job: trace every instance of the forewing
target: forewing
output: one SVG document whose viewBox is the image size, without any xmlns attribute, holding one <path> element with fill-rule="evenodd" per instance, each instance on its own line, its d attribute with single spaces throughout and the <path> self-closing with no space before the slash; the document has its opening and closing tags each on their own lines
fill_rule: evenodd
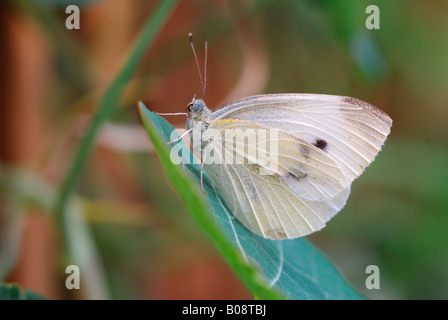
<svg viewBox="0 0 448 320">
<path fill-rule="evenodd" d="M 339 96 L 306 94 L 276 94 L 247 97 L 230 103 L 213 112 L 211 122 L 217 121 L 237 119 L 270 128 L 274 128 L 296 137 L 309 145 L 315 146 L 325 152 L 336 164 L 343 174 L 348 184 L 352 183 L 375 158 L 390 131 L 392 121 L 387 114 L 366 102 L 352 98 Z M 303 149 L 303 156 L 307 149 Z"/>
</svg>

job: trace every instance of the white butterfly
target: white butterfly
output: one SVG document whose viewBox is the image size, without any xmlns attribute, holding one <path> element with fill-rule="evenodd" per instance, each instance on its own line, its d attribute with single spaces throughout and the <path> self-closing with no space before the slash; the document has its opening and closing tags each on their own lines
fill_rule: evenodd
<svg viewBox="0 0 448 320">
<path fill-rule="evenodd" d="M 243 98 L 229 103 L 214 111 L 209 110 L 202 99 L 194 99 L 187 107 L 189 117 L 187 124 L 190 133 L 195 122 L 199 122 L 202 136 L 207 136 L 207 131 L 223 132 L 229 129 L 275 130 L 277 134 L 274 138 L 278 147 L 274 154 L 269 154 L 267 148 L 257 143 L 255 147 L 259 151 L 267 152 L 269 156 L 275 156 L 276 168 L 269 167 L 261 160 L 244 155 L 244 163 L 207 163 L 206 158 L 213 148 L 207 148 L 211 140 L 200 142 L 198 149 L 203 155 L 203 167 L 207 172 L 211 180 L 236 218 L 251 231 L 265 238 L 274 239 L 291 239 L 307 235 L 323 228 L 327 222 L 344 207 L 349 196 L 351 184 L 374 159 L 390 132 L 392 121 L 388 115 L 370 104 L 354 98 L 338 96 L 314 94 L 267 94 Z M 237 143 L 224 138 L 219 144 L 215 144 L 214 149 L 221 147 L 224 155 L 234 154 L 237 148 Z M 266 169 L 271 174 L 260 174 L 260 168 Z"/>
</svg>

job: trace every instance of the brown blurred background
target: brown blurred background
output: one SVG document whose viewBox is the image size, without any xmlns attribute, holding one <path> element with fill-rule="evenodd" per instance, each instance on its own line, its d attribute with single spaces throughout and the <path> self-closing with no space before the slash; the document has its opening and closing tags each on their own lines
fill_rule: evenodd
<svg viewBox="0 0 448 320">
<path fill-rule="evenodd" d="M 55 195 L 67 173 L 82 136 L 106 89 L 125 62 L 137 34 L 160 1 L 128 0 L 78 1 L 10 1 L 0 3 L 0 129 L 0 281 L 17 282 L 26 288 L 53 299 L 119 298 L 124 299 L 238 299 L 252 296 L 190 219 L 180 199 L 169 185 L 138 118 L 136 103 L 139 99 L 154 112 L 182 112 L 195 93 L 200 94 L 200 81 L 186 34 L 193 32 L 200 63 L 204 58 L 204 39 L 208 39 L 207 89 L 205 99 L 210 108 L 240 97 L 261 93 L 302 92 L 353 96 L 373 104 L 388 113 L 394 121 L 391 135 L 376 161 L 354 185 L 347 207 L 322 231 L 310 237 L 335 263 L 350 283 L 370 298 L 415 299 L 448 299 L 448 125 L 448 36 L 448 5 L 441 1 L 387 1 L 309 0 L 295 1 L 251 0 L 179 1 L 126 90 L 113 117 L 101 128 L 93 152 L 76 193 L 86 228 L 77 235 L 94 255 L 91 272 L 97 276 L 90 287 L 75 292 L 65 289 L 66 251 L 61 243 L 61 231 L 52 214 Z M 381 272 L 381 289 L 374 291 L 365 289 L 365 268 L 371 264 L 379 265 Z M 81 26 L 79 30 L 66 30 L 67 4 L 80 4 Z M 380 30 L 367 30 L 365 8 L 374 3 L 380 8 Z M 167 117 L 177 127 L 184 127 L 184 117 Z"/>
</svg>

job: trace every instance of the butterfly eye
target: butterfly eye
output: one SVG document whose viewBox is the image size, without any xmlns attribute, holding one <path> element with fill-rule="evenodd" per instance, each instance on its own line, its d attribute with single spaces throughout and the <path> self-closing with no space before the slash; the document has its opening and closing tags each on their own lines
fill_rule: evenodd
<svg viewBox="0 0 448 320">
<path fill-rule="evenodd" d="M 189 104 L 188 103 L 187 110 L 189 112 L 200 113 L 203 111 L 204 107 L 204 103 L 202 100 L 198 99 L 196 100 L 195 100 Z"/>
<path fill-rule="evenodd" d="M 198 113 L 202 111 L 203 107 L 201 103 L 197 102 L 193 104 L 192 108 L 195 112 L 199 112 Z"/>
<path fill-rule="evenodd" d="M 192 111 L 196 113 L 201 113 L 203 111 L 204 107 L 205 104 L 203 100 L 199 99 L 195 99 L 191 104 L 190 103 Z"/>
</svg>

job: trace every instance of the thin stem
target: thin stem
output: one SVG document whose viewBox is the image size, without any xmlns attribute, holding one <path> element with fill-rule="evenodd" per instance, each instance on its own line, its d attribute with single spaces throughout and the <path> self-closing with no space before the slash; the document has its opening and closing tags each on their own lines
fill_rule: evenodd
<svg viewBox="0 0 448 320">
<path fill-rule="evenodd" d="M 158 6 L 143 28 L 141 33 L 137 38 L 135 46 L 125 64 L 111 84 L 105 94 L 99 106 L 98 111 L 93 117 L 89 128 L 84 136 L 67 175 L 62 185 L 56 201 L 55 210 L 55 215 L 63 230 L 67 227 L 64 222 L 66 213 L 66 209 L 68 202 L 80 179 L 87 163 L 96 136 L 101 125 L 112 115 L 118 104 L 119 99 L 128 83 L 139 66 L 152 42 L 167 19 L 178 0 L 163 0 Z"/>
</svg>

